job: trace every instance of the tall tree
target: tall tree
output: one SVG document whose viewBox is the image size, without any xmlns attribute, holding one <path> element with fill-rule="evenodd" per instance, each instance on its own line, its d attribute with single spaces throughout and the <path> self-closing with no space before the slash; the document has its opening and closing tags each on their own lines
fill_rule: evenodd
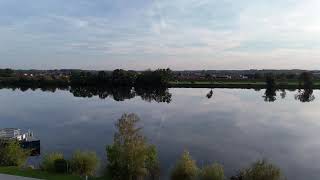
<svg viewBox="0 0 320 180">
<path fill-rule="evenodd" d="M 107 160 L 108 158 L 107 167 L 109 172 L 113 179 L 118 180 L 124 180 L 122 179 L 133 180 L 143 179 L 149 176 L 155 177 L 159 168 L 159 164 L 156 150 L 154 146 L 147 144 L 145 137 L 141 133 L 141 128 L 136 127 L 139 121 L 139 117 L 134 114 L 125 114 L 117 121 L 116 125 L 117 131 L 114 136 L 114 144 L 107 146 Z"/>
</svg>

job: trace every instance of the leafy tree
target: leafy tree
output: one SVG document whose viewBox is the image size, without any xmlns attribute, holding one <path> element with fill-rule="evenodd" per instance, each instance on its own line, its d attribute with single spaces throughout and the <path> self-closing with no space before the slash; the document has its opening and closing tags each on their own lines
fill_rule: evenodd
<svg viewBox="0 0 320 180">
<path fill-rule="evenodd" d="M 63 154 L 61 153 L 53 152 L 55 153 L 46 154 L 43 159 L 42 161 L 41 168 L 46 171 L 50 172 L 54 172 L 56 171 L 55 166 L 55 161 L 59 160 L 63 160 L 64 158 Z"/>
<path fill-rule="evenodd" d="M 266 88 L 265 95 L 263 97 L 266 102 L 274 102 L 276 99 L 276 82 L 275 78 L 272 74 L 268 74 L 266 77 Z"/>
<path fill-rule="evenodd" d="M 182 155 L 180 159 L 175 166 L 172 172 L 171 173 L 171 180 L 194 180 L 197 178 L 198 172 L 198 168 L 195 161 L 192 158 L 189 153 L 190 152 L 185 151 Z"/>
<path fill-rule="evenodd" d="M 155 146 L 149 146 L 147 151 L 146 167 L 148 171 L 148 176 L 149 174 L 150 179 L 154 180 L 159 178 L 160 176 L 160 165 L 158 157 L 158 154 Z"/>
<path fill-rule="evenodd" d="M 144 136 L 140 132 L 141 128 L 137 128 L 136 125 L 139 121 L 139 117 L 134 114 L 125 114 L 117 121 L 116 125 L 117 131 L 114 136 L 114 144 L 107 146 L 107 157 L 108 161 L 107 166 L 108 171 L 114 180 L 121 180 L 125 179 L 130 180 L 142 179 L 149 176 L 156 178 L 159 168 L 159 164 L 157 156 L 157 152 L 154 146 L 148 145 Z"/>
<path fill-rule="evenodd" d="M 302 86 L 303 89 L 312 89 L 313 87 L 313 77 L 311 73 L 307 72 L 304 72 L 300 74 L 299 78 L 299 82 L 300 86 Z"/>
<path fill-rule="evenodd" d="M 198 179 L 203 180 L 224 180 L 225 176 L 224 175 L 224 170 L 222 166 L 218 164 L 212 164 L 214 165 L 207 166 L 202 168 L 200 174 L 200 178 Z"/>
<path fill-rule="evenodd" d="M 26 161 L 31 152 L 28 151 L 23 149 L 18 141 L 14 140 L 1 140 L 0 145 L 0 166 L 22 166 Z"/>
<path fill-rule="evenodd" d="M 129 86 L 129 87 L 133 86 L 136 79 L 136 73 L 132 71 L 126 71 L 121 69 L 117 69 L 113 71 L 111 77 L 112 85 L 115 86 Z"/>
<path fill-rule="evenodd" d="M 70 160 L 72 172 L 75 174 L 82 176 L 86 176 L 87 177 L 88 175 L 92 176 L 95 174 L 97 166 L 98 166 L 99 162 L 97 155 L 93 152 L 88 152 L 76 151 L 72 156 L 71 160 Z"/>
<path fill-rule="evenodd" d="M 150 71 L 152 70 L 145 71 L 139 74 L 137 77 L 135 85 L 137 87 L 165 87 L 169 85 L 170 80 L 172 80 L 173 75 L 172 71 L 168 68 L 169 69 L 159 69 L 155 71 Z"/>
<path fill-rule="evenodd" d="M 13 75 L 14 73 L 15 72 L 11 69 L 0 69 L 0 77 L 9 77 Z"/>
<path fill-rule="evenodd" d="M 314 100 L 315 98 L 315 96 L 313 94 L 313 77 L 311 73 L 307 72 L 304 72 L 300 74 L 299 78 L 299 82 L 300 88 L 303 88 L 303 90 L 299 89 L 298 93 L 295 95 L 295 99 L 300 100 L 302 102 L 310 102 Z"/>
<path fill-rule="evenodd" d="M 241 173 L 243 178 L 243 180 L 283 180 L 284 178 L 282 174 L 280 169 L 272 164 L 268 163 L 266 160 L 262 160 L 254 163 L 251 167 L 246 169 Z"/>
<path fill-rule="evenodd" d="M 268 74 L 266 77 L 266 88 L 269 89 L 276 89 L 276 82 L 275 78 L 272 74 Z"/>
</svg>

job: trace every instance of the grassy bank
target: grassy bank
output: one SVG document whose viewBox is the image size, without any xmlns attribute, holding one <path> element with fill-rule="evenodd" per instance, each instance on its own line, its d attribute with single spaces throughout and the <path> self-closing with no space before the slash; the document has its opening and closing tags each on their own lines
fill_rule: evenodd
<svg viewBox="0 0 320 180">
<path fill-rule="evenodd" d="M 220 81 L 178 81 L 170 82 L 170 87 L 173 88 L 234 88 L 253 89 L 261 89 L 266 88 L 266 84 L 265 81 L 249 80 L 224 80 Z M 277 82 L 277 88 L 282 89 L 299 89 L 299 82 L 297 81 L 285 81 L 283 82 Z M 314 89 L 320 89 L 320 81 L 315 81 L 314 84 Z"/>
<path fill-rule="evenodd" d="M 13 175 L 18 176 L 34 178 L 40 179 L 51 180 L 82 180 L 85 178 L 78 177 L 80 176 L 68 175 L 51 173 L 39 170 L 27 169 L 23 169 L 16 167 L 0 167 L 0 173 L 3 174 Z M 110 178 L 105 177 L 101 177 L 99 178 L 90 178 L 88 179 L 95 180 L 109 180 Z"/>
</svg>

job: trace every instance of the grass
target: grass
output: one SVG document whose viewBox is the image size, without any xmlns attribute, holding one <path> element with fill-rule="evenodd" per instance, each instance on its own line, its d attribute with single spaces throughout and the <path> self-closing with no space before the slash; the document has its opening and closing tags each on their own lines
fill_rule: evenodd
<svg viewBox="0 0 320 180">
<path fill-rule="evenodd" d="M 223 80 L 211 81 L 207 81 L 203 80 L 205 81 L 176 81 L 170 82 L 170 87 L 177 88 L 265 88 L 266 84 L 263 80 Z M 296 80 L 290 80 L 288 81 L 278 81 L 277 83 L 277 87 L 283 89 L 298 89 L 299 87 L 299 82 Z M 314 80 L 314 89 L 320 89 L 320 81 L 316 80 L 315 82 Z"/>
<path fill-rule="evenodd" d="M 59 174 L 51 173 L 39 170 L 27 169 L 22 169 L 18 167 L 0 167 L 0 173 L 5 174 L 18 176 L 34 178 L 40 179 L 53 180 L 82 180 L 85 179 L 78 176 L 72 175 Z M 110 178 L 106 177 L 101 177 L 95 178 L 97 177 L 91 177 L 93 178 L 89 178 L 89 180 L 110 180 Z"/>
</svg>

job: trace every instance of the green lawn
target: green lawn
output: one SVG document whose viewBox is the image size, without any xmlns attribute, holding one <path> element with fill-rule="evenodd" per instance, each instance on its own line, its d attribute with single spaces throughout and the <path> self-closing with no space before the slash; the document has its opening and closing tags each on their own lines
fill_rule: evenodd
<svg viewBox="0 0 320 180">
<path fill-rule="evenodd" d="M 82 180 L 85 179 L 78 176 L 58 174 L 50 173 L 38 170 L 27 169 L 23 169 L 16 167 L 0 167 L 0 173 L 5 174 L 19 176 L 34 178 L 50 180 Z M 98 178 L 89 178 L 89 180 L 110 180 L 110 178 L 107 178 L 102 177 Z"/>
</svg>

